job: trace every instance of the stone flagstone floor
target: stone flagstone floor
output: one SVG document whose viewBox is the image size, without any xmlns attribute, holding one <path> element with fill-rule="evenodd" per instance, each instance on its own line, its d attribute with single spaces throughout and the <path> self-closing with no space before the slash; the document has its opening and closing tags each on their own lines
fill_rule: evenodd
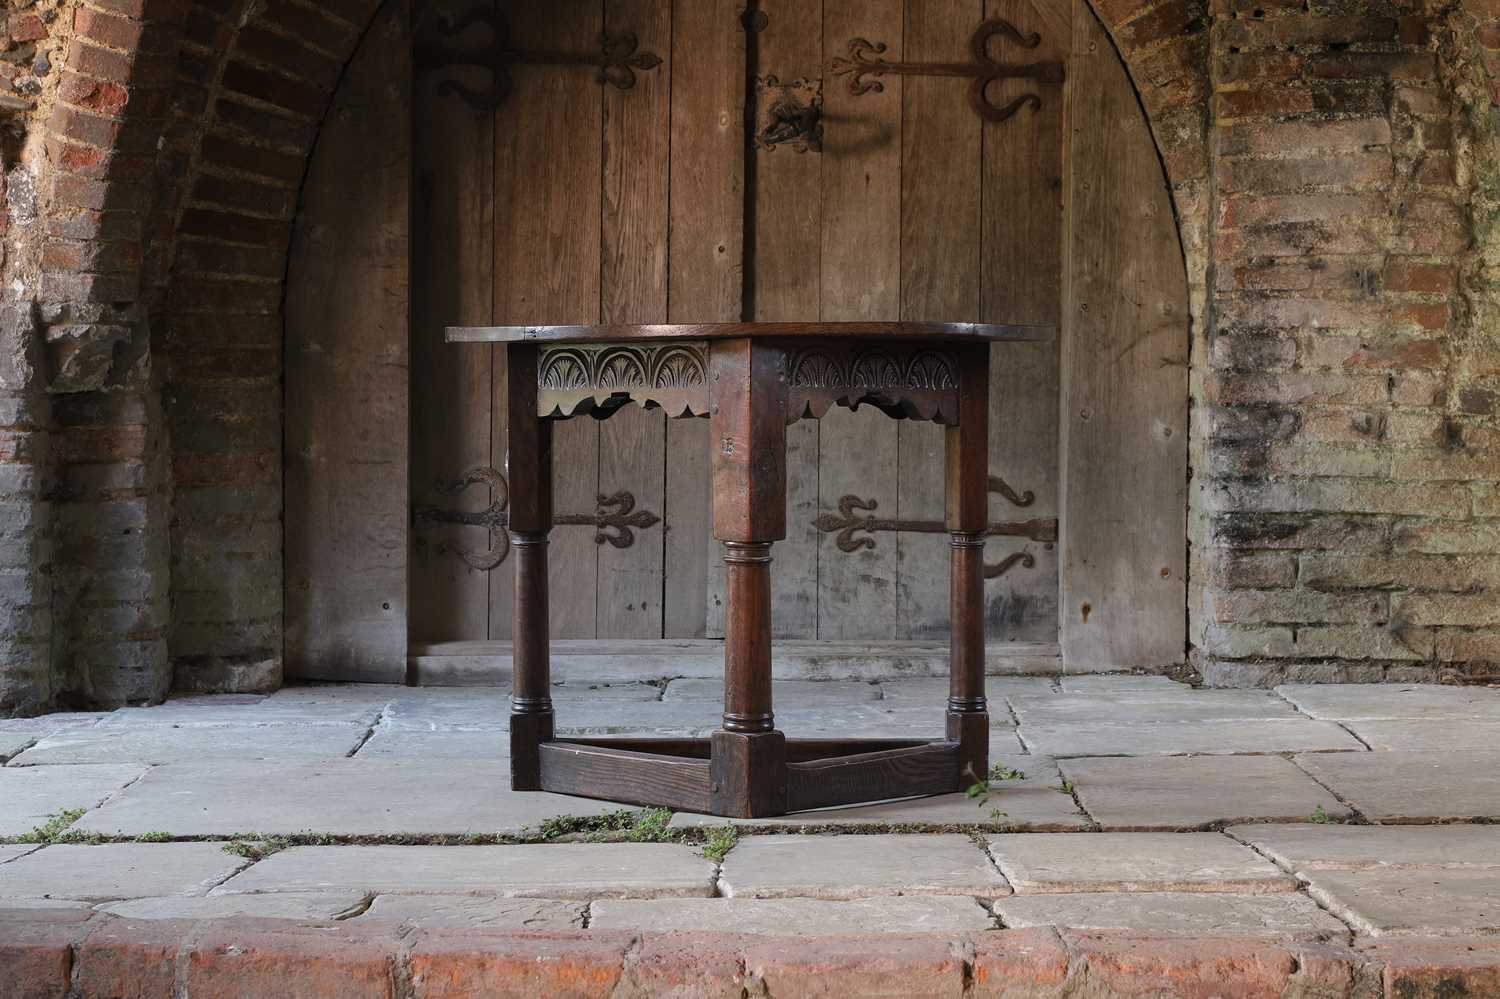
<svg viewBox="0 0 1500 999">
<path fill-rule="evenodd" d="M 1040 926 L 1349 941 L 1381 936 L 1500 936 L 1500 807 L 1500 689 L 1423 686 L 1284 686 L 1273 691 L 1195 690 L 1158 676 L 993 677 L 993 748 L 1002 772 L 987 801 L 956 794 L 735 823 L 707 816 L 629 810 L 610 803 L 507 790 L 505 690 L 336 686 L 289 688 L 270 696 L 192 697 L 153 707 L 0 722 L 0 908 L 87 907 L 137 919 L 243 917 L 440 927 L 630 930 L 732 929 L 745 933 L 974 931 Z M 776 683 L 779 726 L 791 736 L 919 736 L 940 733 L 945 679 Z M 722 687 L 710 680 L 556 687 L 562 734 L 706 734 L 716 724 Z"/>
</svg>

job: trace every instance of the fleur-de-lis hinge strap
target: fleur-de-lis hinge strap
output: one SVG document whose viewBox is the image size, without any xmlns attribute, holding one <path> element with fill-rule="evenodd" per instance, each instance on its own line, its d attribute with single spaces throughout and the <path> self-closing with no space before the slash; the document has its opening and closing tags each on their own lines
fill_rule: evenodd
<svg viewBox="0 0 1500 999">
<path fill-rule="evenodd" d="M 880 77 L 891 75 L 963 77 L 972 79 L 967 96 L 972 109 L 985 121 L 999 122 L 1007 120 L 1024 106 L 1038 111 L 1042 105 L 1041 96 L 1034 92 L 1023 94 L 1003 104 L 995 103 L 989 92 L 991 85 L 1001 80 L 1020 79 L 1059 85 L 1065 78 L 1065 66 L 1060 60 L 1009 64 L 990 55 L 991 40 L 998 38 L 1025 49 L 1035 49 L 1042 43 L 1039 33 L 1023 33 L 1010 22 L 1001 18 L 993 18 L 983 22 L 970 38 L 971 61 L 966 63 L 947 63 L 886 60 L 883 56 L 888 47 L 883 43 L 855 37 L 848 42 L 848 57 L 835 58 L 829 67 L 832 75 L 849 75 L 849 93 L 856 96 L 884 90 Z"/>
<path fill-rule="evenodd" d="M 487 6 L 473 8 L 443 23 L 440 30 L 445 37 L 454 38 L 481 24 L 489 28 L 488 44 L 482 47 L 419 44 L 414 47 L 414 65 L 423 70 L 469 67 L 487 70 L 492 78 L 489 90 L 480 89 L 450 78 L 439 84 L 438 95 L 455 94 L 476 109 L 493 110 L 509 97 L 513 89 L 511 67 L 517 65 L 594 67 L 598 84 L 629 90 L 637 84 L 637 73 L 655 69 L 663 61 L 655 53 L 640 51 L 637 36 L 630 32 L 605 32 L 600 36 L 597 51 L 571 52 L 520 48 L 513 46 L 510 25 L 503 12 Z"/>
</svg>

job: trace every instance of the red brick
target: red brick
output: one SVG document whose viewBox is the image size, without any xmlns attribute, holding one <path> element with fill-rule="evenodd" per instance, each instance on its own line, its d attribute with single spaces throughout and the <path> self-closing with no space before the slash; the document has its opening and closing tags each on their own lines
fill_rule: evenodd
<svg viewBox="0 0 1500 999">
<path fill-rule="evenodd" d="M 139 291 L 139 282 L 137 274 L 103 274 L 59 272 L 45 272 L 43 283 L 43 294 L 48 300 L 119 304 L 135 302 Z"/>
<path fill-rule="evenodd" d="M 977 934 L 970 937 L 974 950 L 972 961 L 972 989 L 965 994 L 980 999 L 1033 994 L 1050 995 L 1061 990 L 1069 973 L 1069 957 L 1057 933 L 1051 928 L 1007 930 Z"/>
<path fill-rule="evenodd" d="M 107 150 L 95 147 L 63 142 L 49 137 L 45 144 L 49 160 L 70 173 L 83 177 L 102 178 L 107 175 L 112 158 Z"/>
<path fill-rule="evenodd" d="M 253 67 L 241 62 L 231 62 L 224 72 L 221 85 L 226 92 L 250 97 L 305 116 L 315 118 L 321 115 L 330 95 L 329 89 Z"/>
<path fill-rule="evenodd" d="M 66 102 L 105 115 L 117 115 L 130 100 L 130 92 L 120 84 L 97 80 L 71 72 L 65 72 L 59 82 L 58 94 Z"/>
<path fill-rule="evenodd" d="M 272 929 L 256 920 L 234 920 L 223 926 L 210 923 L 187 954 L 184 967 L 185 993 L 196 999 L 236 999 L 247 996 L 316 996 L 320 999 L 378 999 L 395 996 L 395 965 L 398 947 L 394 933 L 345 927 L 332 931 L 310 928 L 294 930 Z"/>
<path fill-rule="evenodd" d="M 273 179 L 296 183 L 301 181 L 305 163 L 304 157 L 292 155 L 248 144 L 225 136 L 209 135 L 202 140 L 201 152 L 204 162 Z"/>
<path fill-rule="evenodd" d="M 739 999 L 747 993 L 747 980 L 741 960 L 742 939 L 728 933 L 665 933 L 646 936 L 628 957 L 624 973 L 638 995 L 656 997 L 679 997 Z"/>
<path fill-rule="evenodd" d="M 1348 356 L 1343 362 L 1344 367 L 1382 370 L 1439 369 L 1445 368 L 1445 344 L 1443 340 L 1431 339 L 1424 340 L 1401 338 L 1395 338 L 1390 340 L 1363 345 L 1358 351 Z"/>
<path fill-rule="evenodd" d="M 241 29 L 235 40 L 235 55 L 264 64 L 289 76 L 305 81 L 325 90 L 331 90 L 341 76 L 344 64 L 343 60 L 332 58 L 306 46 L 304 39 L 295 39 L 268 30 L 252 23 Z"/>
<path fill-rule="evenodd" d="M 172 382 L 190 382 L 197 383 L 211 381 L 272 378 L 280 374 L 280 350 L 247 348 L 210 351 L 196 351 L 174 354 L 169 361 Z"/>
<path fill-rule="evenodd" d="M 1394 19 L 1378 17 L 1349 15 L 1325 16 L 1298 14 L 1292 16 L 1234 19 L 1224 24 L 1217 40 L 1218 45 L 1243 49 L 1341 45 L 1395 41 L 1400 29 Z"/>
<path fill-rule="evenodd" d="M 1310 195 L 1271 195 L 1256 197 L 1226 196 L 1220 205 L 1219 220 L 1221 227 L 1233 228 L 1257 223 L 1283 225 L 1290 223 L 1317 221 L 1337 221 L 1350 218 L 1377 217 L 1387 212 L 1386 198 L 1379 193 L 1359 194 L 1330 193 Z"/>
<path fill-rule="evenodd" d="M 1310 112 L 1315 108 L 1313 93 L 1306 88 L 1292 87 L 1279 87 L 1271 89 L 1226 91 L 1215 95 L 1215 114 L 1221 119 L 1269 117 Z"/>
<path fill-rule="evenodd" d="M 1457 270 L 1453 264 L 1443 263 L 1430 263 L 1393 258 L 1386 264 L 1381 276 L 1382 285 L 1387 291 L 1444 294 L 1452 292 L 1456 286 Z"/>
<path fill-rule="evenodd" d="M 116 50 L 134 51 L 141 41 L 142 24 L 128 19 L 109 15 L 83 6 L 75 8 L 74 23 L 75 32 L 81 37 Z"/>
<path fill-rule="evenodd" d="M 1154 0 L 1096 0 L 1092 5 L 1095 11 L 1107 26 L 1115 28 L 1139 16 L 1152 6 Z"/>
<path fill-rule="evenodd" d="M 329 4 L 317 5 L 326 9 L 320 10 L 282 0 L 269 0 L 263 15 L 265 21 L 304 41 L 341 58 L 346 57 L 352 50 L 358 35 L 357 26 L 362 28 L 373 12 L 375 4 L 354 0 L 342 11 Z M 333 20 L 333 17 L 345 17 L 346 21 Z"/>
<path fill-rule="evenodd" d="M 1362 948 L 1366 957 L 1383 965 L 1386 994 L 1404 999 L 1449 999 L 1455 997 L 1500 996 L 1500 941 L 1480 937 L 1461 940 L 1419 939 L 1372 943 Z"/>
<path fill-rule="evenodd" d="M 1308 55 L 1304 64 L 1304 74 L 1310 79 L 1375 79 L 1399 81 L 1423 81 L 1437 79 L 1436 57 L 1425 53 L 1391 52 L 1328 52 Z"/>
<path fill-rule="evenodd" d="M 781 999 L 841 999 L 852 996 L 889 994 L 893 982 L 899 981 L 904 995 L 915 997 L 961 997 L 964 989 L 964 962 L 951 938 L 940 934 L 903 936 L 894 934 L 886 937 L 801 937 L 751 941 L 745 945 L 745 972 L 763 982 L 766 993 Z"/>
<path fill-rule="evenodd" d="M 280 311 L 281 285 L 280 281 L 260 281 L 198 276 L 178 278 L 171 288 L 171 303 L 174 310 L 181 313 L 198 312 L 216 314 L 274 314 Z"/>
<path fill-rule="evenodd" d="M 491 999 L 536 999 L 543 996 L 566 996 L 581 999 L 612 996 L 622 976 L 626 950 L 633 938 L 628 934 L 510 934 L 475 932 L 422 933 L 412 946 L 409 960 L 415 999 L 468 999 L 479 995 Z"/>
<path fill-rule="evenodd" d="M 1392 311 L 1392 321 L 1402 325 L 1416 326 L 1429 331 L 1444 331 L 1450 326 L 1452 319 L 1451 307 L 1445 303 L 1410 303 L 1396 306 Z"/>
<path fill-rule="evenodd" d="M 192 923 L 167 920 L 143 920 L 111 919 L 99 924 L 76 949 L 74 979 L 81 996 L 138 997 L 145 999 L 166 999 L 174 994 L 177 954 L 192 929 Z"/>
<path fill-rule="evenodd" d="M 1206 4 L 1201 0 L 1169 0 L 1117 29 L 1115 35 L 1118 44 L 1124 49 L 1145 48 L 1163 40 L 1203 31 L 1207 25 Z"/>
<path fill-rule="evenodd" d="M 59 439 L 58 451 L 63 460 L 72 463 L 107 463 L 140 460 L 148 454 L 149 442 L 146 428 L 141 426 L 94 428 L 72 428 L 58 435 Z"/>
<path fill-rule="evenodd" d="M 9 21 L 6 27 L 11 38 L 17 42 L 23 42 L 40 40 L 49 37 L 49 31 L 46 25 L 37 14 L 30 12 L 18 12 L 10 16 Z"/>
<path fill-rule="evenodd" d="M 1234 126 L 1226 130 L 1222 152 L 1229 155 L 1242 153 L 1257 154 L 1283 154 L 1288 150 L 1308 151 L 1319 150 L 1357 152 L 1390 144 L 1392 138 L 1390 122 L 1383 118 L 1367 118 L 1340 121 L 1272 123 Z"/>
<path fill-rule="evenodd" d="M 1452 186 L 1456 179 L 1452 155 L 1432 153 L 1425 157 L 1416 174 L 1416 179 L 1419 184 L 1427 186 Z"/>
<path fill-rule="evenodd" d="M 1263 159 L 1259 158 L 1238 158 L 1220 160 L 1216 174 L 1222 191 L 1248 191 L 1267 193 L 1296 191 L 1308 187 L 1336 186 L 1341 187 L 1380 186 L 1389 184 L 1394 174 L 1393 160 L 1388 153 L 1358 153 L 1332 158 Z"/>
<path fill-rule="evenodd" d="M 183 234 L 258 246 L 275 247 L 285 246 L 290 236 L 290 220 L 269 219 L 194 206 L 184 213 L 180 229 Z"/>
<path fill-rule="evenodd" d="M 71 946 L 83 934 L 83 925 L 74 917 L 65 922 L 52 920 L 47 909 L 37 912 L 11 911 L 0 922 L 0 969 L 4 969 L 5 999 L 63 999 L 70 989 Z"/>
<path fill-rule="evenodd" d="M 173 457 L 173 483 L 180 487 L 229 486 L 246 486 L 276 481 L 279 474 L 280 456 L 276 450 L 264 450 L 222 454 L 183 452 L 179 450 Z"/>
<path fill-rule="evenodd" d="M 1281 996 L 1289 991 L 1299 963 L 1290 947 L 1274 943 L 1257 943 L 1229 938 L 1167 938 L 1142 936 L 1126 932 L 1117 933 L 1064 931 L 1064 936 L 1086 965 L 1086 980 L 1101 994 L 1128 996 L 1170 995 L 1177 999 L 1247 999 L 1264 996 Z"/>
<path fill-rule="evenodd" d="M 1220 51 L 1215 54 L 1218 70 L 1216 80 L 1220 86 L 1264 80 L 1284 81 L 1299 76 L 1303 65 L 1304 57 L 1297 53 L 1274 51 L 1231 52 Z"/>
<path fill-rule="evenodd" d="M 112 147 L 115 143 L 120 127 L 118 123 L 105 117 L 81 111 L 60 104 L 55 106 L 48 123 L 49 130 L 56 135 L 100 147 Z"/>
</svg>

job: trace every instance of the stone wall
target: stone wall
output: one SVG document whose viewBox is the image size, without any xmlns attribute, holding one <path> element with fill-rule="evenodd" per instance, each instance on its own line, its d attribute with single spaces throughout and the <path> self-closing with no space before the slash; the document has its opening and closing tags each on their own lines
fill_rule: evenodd
<svg viewBox="0 0 1500 999">
<path fill-rule="evenodd" d="M 1176 204 L 1194 303 L 1191 653 L 1211 683 L 1265 683 L 1286 676 L 1371 680 L 1488 672 L 1500 657 L 1500 401 L 1500 111 L 1500 3 L 1093 0 L 1133 75 L 1159 144 Z M 5 181 L 0 377 L 0 713 L 157 699 L 167 690 L 261 690 L 281 682 L 281 308 L 288 242 L 303 172 L 328 101 L 376 5 L 365 0 L 3 0 L 0 49 L 0 153 Z"/>
<path fill-rule="evenodd" d="M 1193 638 L 1210 680 L 1241 683 L 1295 676 L 1359 680 L 1426 678 L 1500 658 L 1500 511 L 1495 484 L 1500 475 L 1500 330 L 1496 132 L 1473 19 L 1451 5 L 1348 3 L 1308 15 L 1301 4 L 1223 2 L 1212 26 L 1214 193 L 1211 219 L 1210 312 L 1201 413 L 1206 447 L 1199 480 L 1203 525 L 1193 578 L 1200 589 Z"/>
</svg>

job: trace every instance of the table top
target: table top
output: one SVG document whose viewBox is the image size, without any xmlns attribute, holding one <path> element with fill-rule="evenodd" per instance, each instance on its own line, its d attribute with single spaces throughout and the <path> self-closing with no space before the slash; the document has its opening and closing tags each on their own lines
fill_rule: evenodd
<svg viewBox="0 0 1500 999">
<path fill-rule="evenodd" d="M 447 342 L 521 343 L 577 343 L 645 340 L 705 340 L 750 338 L 898 338 L 956 342 L 995 341 L 1047 341 L 1056 338 L 1055 327 L 1002 324 L 910 322 L 793 322 L 765 323 L 743 322 L 708 324 L 645 325 L 447 327 Z"/>
</svg>

